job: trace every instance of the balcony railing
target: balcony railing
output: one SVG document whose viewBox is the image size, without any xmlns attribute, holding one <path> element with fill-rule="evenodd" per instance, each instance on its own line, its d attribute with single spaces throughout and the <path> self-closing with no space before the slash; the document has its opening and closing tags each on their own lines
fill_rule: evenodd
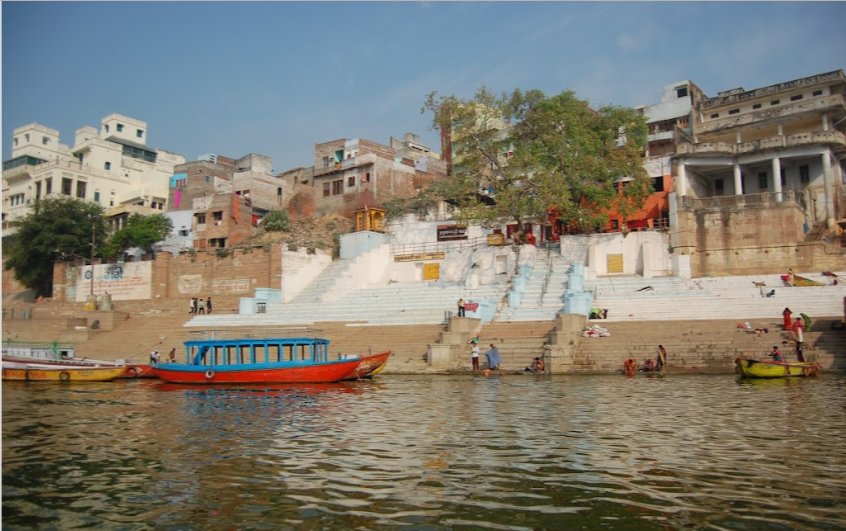
<svg viewBox="0 0 846 531">
<path fill-rule="evenodd" d="M 817 131 L 800 133 L 792 135 L 771 137 L 755 141 L 742 143 L 720 142 L 681 143 L 676 146 L 676 155 L 724 154 L 731 155 L 750 153 L 769 149 L 799 146 L 813 144 L 825 144 L 846 147 L 846 135 L 838 131 Z"/>
<path fill-rule="evenodd" d="M 808 77 L 740 93 L 727 96 L 717 97 L 706 100 L 701 103 L 703 110 L 721 106 L 735 104 L 760 97 L 769 96 L 782 92 L 804 87 L 826 83 L 837 80 L 843 80 L 844 76 L 842 70 L 838 70 L 831 72 Z"/>
<path fill-rule="evenodd" d="M 754 194 L 747 194 L 724 196 L 714 196 L 702 198 L 695 198 L 688 196 L 680 197 L 680 208 L 688 210 L 705 210 L 731 208 L 762 207 L 787 206 L 794 205 L 805 211 L 806 206 L 804 194 L 800 191 L 794 190 L 788 190 L 780 192 L 769 192 Z M 778 200 L 781 195 L 782 201 Z"/>
<path fill-rule="evenodd" d="M 703 134 L 716 131 L 722 131 L 735 127 L 762 122 L 774 119 L 813 111 L 820 112 L 829 109 L 842 109 L 846 107 L 843 96 L 838 94 L 820 98 L 811 99 L 769 108 L 761 110 L 734 115 L 726 118 L 706 121 L 697 127 L 697 134 Z"/>
</svg>

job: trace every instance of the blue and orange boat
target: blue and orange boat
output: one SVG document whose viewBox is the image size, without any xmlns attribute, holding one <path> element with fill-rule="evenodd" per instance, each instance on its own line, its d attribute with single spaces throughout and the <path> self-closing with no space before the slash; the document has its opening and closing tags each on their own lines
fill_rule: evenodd
<svg viewBox="0 0 846 531">
<path fill-rule="evenodd" d="M 363 359 L 359 355 L 340 355 L 335 359 L 329 359 L 329 340 L 311 335 L 312 330 L 295 329 L 274 332 L 272 337 L 254 337 L 258 334 L 223 331 L 191 332 L 186 343 L 186 363 L 165 363 L 154 366 L 157 376 L 166 382 L 186 384 L 255 384 L 278 383 L 327 383 L 341 381 L 353 374 Z"/>
</svg>

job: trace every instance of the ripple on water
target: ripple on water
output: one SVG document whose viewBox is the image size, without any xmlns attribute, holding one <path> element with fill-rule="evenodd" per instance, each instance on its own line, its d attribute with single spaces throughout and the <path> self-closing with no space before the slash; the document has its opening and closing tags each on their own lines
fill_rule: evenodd
<svg viewBox="0 0 846 531">
<path fill-rule="evenodd" d="M 842 443 L 846 434 L 846 402 L 843 377 L 752 385 L 727 376 L 667 376 L 663 378 L 581 377 L 382 377 L 375 381 L 333 385 L 203 389 L 140 381 L 85 386 L 3 385 L 3 529 L 376 529 L 380 528 L 583 529 L 846 529 L 846 463 Z"/>
</svg>

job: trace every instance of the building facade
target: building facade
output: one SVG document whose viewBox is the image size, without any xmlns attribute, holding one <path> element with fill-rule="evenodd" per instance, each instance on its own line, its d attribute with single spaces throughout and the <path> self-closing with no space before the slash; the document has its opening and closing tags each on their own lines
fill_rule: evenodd
<svg viewBox="0 0 846 531">
<path fill-rule="evenodd" d="M 692 134 L 677 135 L 673 165 L 677 205 L 673 214 L 671 246 L 680 253 L 692 256 L 692 267 L 700 276 L 718 270 L 738 273 L 756 270 L 756 262 L 777 264 L 784 269 L 802 267 L 803 254 L 808 254 L 801 245 L 825 239 L 836 242 L 841 239 L 846 211 L 844 159 L 846 155 L 846 81 L 842 69 L 748 91 L 739 88 L 719 93 L 716 97 L 695 98 L 692 119 Z"/>
<path fill-rule="evenodd" d="M 149 148 L 146 144 L 148 130 L 145 122 L 117 114 L 112 114 L 102 119 L 99 129 L 85 125 L 76 131 L 73 148 L 61 143 L 58 131 L 35 123 L 14 129 L 12 158 L 4 162 L 3 177 L 8 186 L 3 195 L 3 209 L 4 233 L 15 221 L 28 213 L 36 201 L 54 195 L 66 195 L 99 203 L 104 207 L 114 229 L 121 229 L 122 223 L 133 211 L 144 214 L 165 212 L 167 203 L 168 180 L 175 166 L 186 161 L 182 155 L 159 149 Z"/>
<path fill-rule="evenodd" d="M 283 202 L 295 217 L 301 217 L 303 212 L 311 211 L 314 217 L 336 214 L 352 219 L 356 203 L 364 190 L 370 190 L 378 202 L 382 203 L 394 197 L 407 197 L 413 195 L 430 181 L 446 175 L 446 164 L 438 158 L 430 155 L 428 148 L 416 142 L 407 141 L 399 151 L 412 150 L 420 154 L 417 158 L 402 157 L 393 147 L 362 139 L 340 139 L 315 145 L 315 164 L 312 171 L 301 169 L 292 170 L 281 175 L 293 195 Z"/>
<path fill-rule="evenodd" d="M 173 230 L 160 249 L 175 252 L 190 249 L 218 249 L 235 246 L 251 236 L 252 230 L 269 211 L 282 208 L 284 180 L 272 176 L 272 159 L 263 155 L 251 154 L 235 159 L 214 154 L 207 154 L 194 161 L 176 166 L 170 180 L 168 197 L 170 206 L 167 214 L 173 222 Z"/>
</svg>

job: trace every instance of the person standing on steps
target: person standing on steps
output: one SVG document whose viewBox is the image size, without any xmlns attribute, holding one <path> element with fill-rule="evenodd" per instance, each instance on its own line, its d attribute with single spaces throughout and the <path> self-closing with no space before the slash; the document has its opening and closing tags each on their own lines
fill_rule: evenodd
<svg viewBox="0 0 846 531">
<path fill-rule="evenodd" d="M 465 317 L 465 303 L 462 297 L 458 301 L 458 317 Z"/>
<path fill-rule="evenodd" d="M 200 297 L 198 300 L 198 314 L 205 314 L 204 300 Z"/>
<path fill-rule="evenodd" d="M 479 361 L 480 349 L 477 342 L 473 342 L 471 347 L 472 371 L 479 371 Z"/>
<path fill-rule="evenodd" d="M 497 348 L 494 344 L 490 344 L 490 350 L 485 353 L 486 357 L 487 365 L 488 370 L 500 369 L 501 370 L 500 366 L 502 362 L 500 354 Z"/>
<path fill-rule="evenodd" d="M 208 297 L 206 301 L 206 310 L 208 315 L 210 315 L 212 312 L 212 302 L 211 297 Z"/>
<path fill-rule="evenodd" d="M 657 350 L 658 350 L 657 354 L 656 363 L 656 370 L 662 373 L 666 365 L 666 361 L 667 353 L 665 349 L 662 345 L 659 345 Z"/>
<path fill-rule="evenodd" d="M 196 299 L 192 297 L 189 302 L 189 315 L 197 313 L 196 312 Z"/>
<path fill-rule="evenodd" d="M 791 318 L 792 313 L 790 309 L 786 307 L 783 311 L 784 325 L 784 330 L 788 331 L 791 330 L 792 323 Z"/>
</svg>

